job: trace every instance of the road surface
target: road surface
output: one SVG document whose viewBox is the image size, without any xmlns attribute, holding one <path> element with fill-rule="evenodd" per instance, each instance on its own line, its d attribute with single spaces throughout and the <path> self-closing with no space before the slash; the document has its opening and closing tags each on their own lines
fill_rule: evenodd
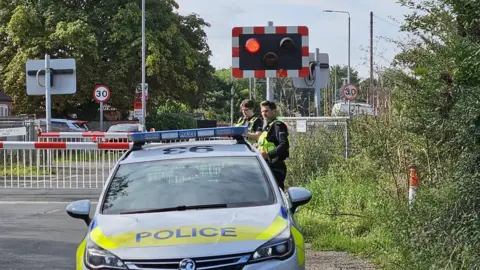
<svg viewBox="0 0 480 270">
<path fill-rule="evenodd" d="M 83 221 L 71 218 L 65 212 L 66 205 L 71 201 L 86 198 L 94 200 L 99 195 L 95 192 L 88 190 L 58 190 L 54 192 L 42 190 L 29 190 L 21 189 L 13 190 L 0 189 L 0 255 L 0 264 L 3 270 L 23 270 L 38 269 L 61 270 L 75 269 L 75 253 L 77 245 L 84 236 L 86 227 Z M 329 269 L 374 269 L 363 261 L 354 259 L 346 254 L 337 252 L 316 252 L 308 249 L 306 261 L 306 270 Z"/>
</svg>

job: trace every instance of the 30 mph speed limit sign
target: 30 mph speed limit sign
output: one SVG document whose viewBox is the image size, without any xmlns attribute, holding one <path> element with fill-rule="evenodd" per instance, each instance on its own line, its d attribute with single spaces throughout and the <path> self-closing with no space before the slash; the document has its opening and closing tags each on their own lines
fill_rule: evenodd
<svg viewBox="0 0 480 270">
<path fill-rule="evenodd" d="M 342 92 L 343 96 L 346 100 L 350 100 L 351 101 L 356 99 L 358 95 L 358 88 L 353 84 L 347 84 L 343 87 Z"/>
<path fill-rule="evenodd" d="M 103 85 L 100 85 L 96 86 L 93 92 L 94 99 L 99 102 L 102 103 L 103 103 L 109 100 L 110 96 L 110 90 L 107 86 Z"/>
</svg>

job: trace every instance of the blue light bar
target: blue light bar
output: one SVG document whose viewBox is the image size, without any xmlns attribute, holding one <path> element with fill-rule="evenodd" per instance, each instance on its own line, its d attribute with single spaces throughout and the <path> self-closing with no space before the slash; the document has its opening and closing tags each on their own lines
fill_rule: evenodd
<svg viewBox="0 0 480 270">
<path fill-rule="evenodd" d="M 213 137 L 226 137 L 241 136 L 248 131 L 248 125 L 244 126 L 232 126 L 228 127 L 206 128 L 195 129 L 173 130 L 164 131 L 146 132 L 140 132 L 129 134 L 128 137 L 132 142 L 159 142 L 169 140 L 194 139 L 206 138 Z"/>
</svg>

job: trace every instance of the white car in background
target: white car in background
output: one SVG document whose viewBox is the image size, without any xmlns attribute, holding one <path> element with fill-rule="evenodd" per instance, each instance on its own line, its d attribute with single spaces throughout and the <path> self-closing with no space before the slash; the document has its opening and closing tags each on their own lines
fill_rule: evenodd
<svg viewBox="0 0 480 270">
<path fill-rule="evenodd" d="M 372 105 L 369 104 L 364 102 L 350 102 L 349 106 L 348 101 L 342 101 L 334 104 L 332 108 L 332 116 L 346 116 L 348 115 L 349 107 L 350 106 L 350 111 L 352 116 L 361 115 L 375 115 L 375 113 Z"/>
</svg>

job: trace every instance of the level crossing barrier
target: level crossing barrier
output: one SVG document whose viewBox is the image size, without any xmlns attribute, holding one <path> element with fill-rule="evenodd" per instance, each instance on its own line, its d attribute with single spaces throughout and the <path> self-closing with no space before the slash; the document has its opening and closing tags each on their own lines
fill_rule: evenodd
<svg viewBox="0 0 480 270">
<path fill-rule="evenodd" d="M 113 167 L 122 155 L 132 146 L 132 142 L 128 140 L 128 134 L 124 133 L 90 132 L 39 132 L 37 140 L 33 141 L 6 141 L 0 142 L 0 188 L 89 188 L 98 189 L 103 188 L 104 183 Z M 303 154 L 297 149 L 301 141 L 306 141 L 310 149 L 320 145 L 332 155 L 348 155 L 349 144 L 348 133 L 348 118 L 338 117 L 282 117 L 289 127 L 292 144 L 291 160 L 300 160 L 295 156 Z M 124 142 L 116 142 L 115 139 L 122 139 Z M 201 140 L 210 140 L 215 138 L 205 138 Z M 325 158 L 324 154 L 318 157 Z"/>
<path fill-rule="evenodd" d="M 0 143 L 0 188 L 70 188 L 95 189 L 102 188 L 105 180 L 113 167 L 120 158 L 123 153 L 132 147 L 132 143 L 80 142 L 18 142 L 9 141 Z"/>
<path fill-rule="evenodd" d="M 124 153 L 133 146 L 133 142 L 77 142 L 45 141 L 6 141 L 0 143 L 0 188 L 21 188 L 62 189 L 100 189 L 104 187 L 104 183 L 108 177 L 112 169 Z M 182 139 L 173 141 L 165 141 L 164 143 L 187 141 L 192 139 Z M 204 138 L 203 140 L 210 140 L 219 139 L 232 140 L 229 138 Z M 163 143 L 152 143 L 152 145 L 159 145 Z"/>
<path fill-rule="evenodd" d="M 132 133 L 126 132 L 97 132 L 93 131 L 87 132 L 43 132 L 39 129 L 37 132 L 38 141 L 49 142 L 112 142 L 129 142 L 128 135 Z"/>
</svg>

